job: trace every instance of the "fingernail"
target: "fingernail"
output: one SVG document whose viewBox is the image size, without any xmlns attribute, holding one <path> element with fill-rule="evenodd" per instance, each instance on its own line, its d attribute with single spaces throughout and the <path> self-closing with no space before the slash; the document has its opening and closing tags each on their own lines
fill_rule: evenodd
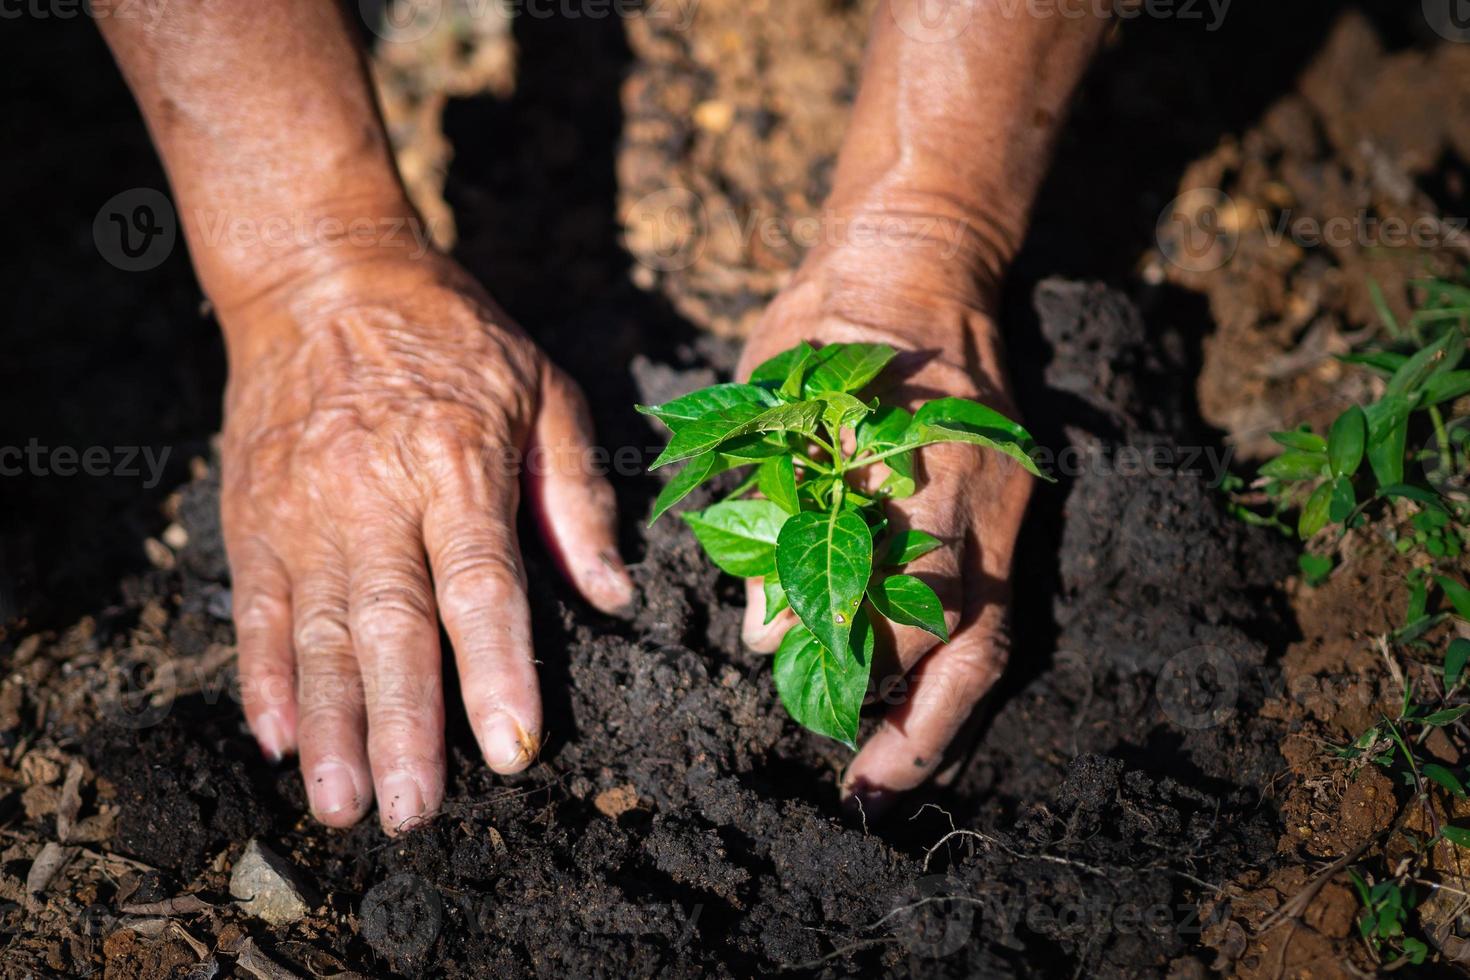
<svg viewBox="0 0 1470 980">
<path fill-rule="evenodd" d="M 281 718 L 275 712 L 267 712 L 257 717 L 254 725 L 257 741 L 263 753 L 273 765 L 280 763 L 284 757 L 287 747 L 287 739 L 285 727 Z"/>
<path fill-rule="evenodd" d="M 418 779 L 407 772 L 397 772 L 386 776 L 381 783 L 379 805 L 388 826 L 405 830 L 411 823 L 424 818 L 426 809 L 424 792 Z"/>
<path fill-rule="evenodd" d="M 313 771 L 307 791 L 313 810 L 318 816 L 324 817 L 355 809 L 359 804 L 359 796 L 351 773 L 344 764 L 333 762 L 319 764 Z"/>
<path fill-rule="evenodd" d="M 604 553 L 600 555 L 601 566 L 597 574 L 598 586 L 604 597 L 604 604 L 607 611 L 618 618 L 632 619 L 636 611 L 636 595 L 632 581 L 620 557 L 615 554 Z"/>
<path fill-rule="evenodd" d="M 498 771 L 517 770 L 534 757 L 539 746 L 537 739 L 525 733 L 521 726 L 506 712 L 495 712 L 481 726 L 481 747 L 484 758 L 491 768 Z"/>
<path fill-rule="evenodd" d="M 844 786 L 841 792 L 843 808 L 853 815 L 865 820 L 872 821 L 881 818 L 892 806 L 899 796 L 896 792 L 876 787 L 859 780 L 852 784 Z"/>
</svg>

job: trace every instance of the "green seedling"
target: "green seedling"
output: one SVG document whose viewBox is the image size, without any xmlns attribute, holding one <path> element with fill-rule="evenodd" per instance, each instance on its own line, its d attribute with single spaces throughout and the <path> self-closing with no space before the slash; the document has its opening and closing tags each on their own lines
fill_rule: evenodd
<svg viewBox="0 0 1470 980">
<path fill-rule="evenodd" d="M 1377 960 L 1387 966 L 1422 965 L 1429 952 L 1429 947 L 1423 940 L 1406 933 L 1411 911 L 1417 903 L 1417 892 L 1413 887 L 1403 888 L 1393 879 L 1370 885 L 1356 870 L 1349 869 L 1350 878 L 1362 907 L 1358 921 L 1359 933 Z"/>
<path fill-rule="evenodd" d="M 1403 624 L 1379 638 L 1383 651 L 1416 649 L 1440 655 L 1433 629 L 1455 619 L 1470 623 L 1470 590 L 1464 583 L 1463 555 L 1470 545 L 1469 427 L 1446 425 L 1445 414 L 1470 392 L 1466 337 L 1470 332 L 1470 288 L 1437 280 L 1418 283 L 1426 300 L 1405 324 L 1397 323 L 1376 286 L 1371 290 L 1391 341 L 1380 349 L 1355 352 L 1339 359 L 1381 376 L 1381 395 L 1371 404 L 1346 408 L 1323 435 L 1304 429 L 1271 434 L 1283 450 L 1261 468 L 1249 491 L 1238 477 L 1229 482 L 1230 508 L 1241 519 L 1300 538 L 1308 549 L 1298 559 L 1305 583 L 1318 586 L 1332 574 L 1337 544 L 1351 529 L 1384 536 L 1399 553 L 1415 559 L 1402 581 L 1407 594 Z M 1354 869 L 1348 869 L 1360 902 L 1359 932 L 1373 957 L 1387 969 L 1423 964 L 1431 949 L 1416 930 L 1414 911 L 1423 888 L 1439 887 L 1423 876 L 1433 871 L 1432 850 L 1444 842 L 1470 851 L 1470 829 L 1442 820 L 1465 801 L 1470 774 L 1462 764 L 1448 764 L 1426 750 L 1430 737 L 1462 739 L 1470 711 L 1463 694 L 1470 666 L 1470 640 L 1451 635 L 1442 651 L 1442 668 L 1426 664 L 1427 684 L 1405 680 L 1397 717 L 1383 716 L 1351 743 L 1330 749 L 1354 768 L 1378 765 L 1409 792 L 1407 807 L 1420 810 L 1427 835 L 1404 829 L 1405 808 L 1394 830 L 1411 848 L 1372 884 Z"/>
<path fill-rule="evenodd" d="M 1270 434 L 1282 451 L 1262 466 L 1252 486 L 1270 510 L 1251 509 L 1240 480 L 1230 482 L 1231 509 L 1238 517 L 1300 538 L 1311 549 L 1300 555 L 1299 566 L 1307 585 L 1319 585 L 1332 574 L 1334 542 L 1352 529 L 1368 527 L 1371 516 L 1390 511 L 1388 505 L 1403 501 L 1412 512 L 1387 532 L 1399 554 L 1422 555 L 1421 566 L 1403 581 L 1409 593 L 1407 621 L 1389 639 L 1400 645 L 1412 644 L 1451 616 L 1470 621 L 1470 593 L 1457 578 L 1458 566 L 1470 544 L 1470 494 L 1466 494 L 1468 427 L 1446 425 L 1445 412 L 1470 393 L 1466 337 L 1470 329 L 1470 289 L 1432 279 L 1419 284 L 1427 300 L 1405 325 L 1394 321 L 1385 304 L 1378 304 L 1392 341 L 1387 347 L 1344 355 L 1340 359 L 1381 376 L 1383 393 L 1371 404 L 1348 406 L 1322 435 L 1304 428 Z"/>
<path fill-rule="evenodd" d="M 891 530 L 885 515 L 884 502 L 914 494 L 920 478 L 915 451 L 936 443 L 967 443 L 997 450 L 1036 476 L 1049 479 L 1033 461 L 1034 442 L 1025 429 L 995 410 L 961 397 L 927 401 L 914 412 L 861 395 L 875 384 L 897 353 L 883 344 L 829 344 L 816 349 L 805 342 L 756 367 L 748 382 L 718 384 L 656 406 L 637 406 L 670 428 L 671 440 L 650 469 L 683 463 L 653 504 L 653 522 L 705 481 L 732 471 L 745 471 L 734 490 L 719 503 L 682 515 L 711 560 L 728 574 L 762 581 L 767 623 L 788 607 L 799 620 L 784 635 L 772 665 L 777 691 L 788 712 L 806 728 L 855 748 L 859 714 L 868 686 L 874 650 L 873 622 L 879 617 L 930 632 L 943 643 L 949 638 L 941 602 L 930 586 L 901 568 L 945 543 L 921 529 Z M 861 482 L 856 477 L 880 463 L 887 469 L 881 480 Z"/>
</svg>

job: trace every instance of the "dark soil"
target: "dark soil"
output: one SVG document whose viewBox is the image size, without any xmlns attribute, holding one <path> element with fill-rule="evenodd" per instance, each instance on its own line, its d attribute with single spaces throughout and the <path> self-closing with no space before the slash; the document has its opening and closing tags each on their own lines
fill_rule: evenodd
<svg viewBox="0 0 1470 980">
<path fill-rule="evenodd" d="M 1188 426 L 1152 393 L 1145 421 L 1142 380 L 1190 377 L 1164 355 L 1178 339 L 1146 328 L 1128 300 L 1101 287 L 1049 280 L 1037 290 L 1039 326 L 1053 353 L 1031 415 L 1046 429 L 1067 421 L 1065 443 L 1097 452 L 1094 464 L 1040 504 L 1061 526 L 1054 662 L 1022 664 L 960 784 L 949 794 L 918 794 L 881 833 L 835 815 L 835 781 L 843 756 L 785 721 L 761 659 L 739 649 L 735 586 L 709 566 L 679 523 L 665 522 L 646 534 L 637 576 L 645 600 L 631 629 L 562 603 L 546 569 L 531 569 L 552 736 L 539 765 L 509 785 L 486 774 L 463 737 L 456 739 L 453 791 L 440 820 L 387 845 L 373 826 L 333 835 L 302 822 L 296 774 L 264 772 L 229 705 L 185 698 L 157 725 L 102 728 L 90 744 L 95 770 L 116 787 L 118 849 L 186 884 L 197 881 L 217 851 L 260 833 L 294 856 L 359 928 L 325 933 L 318 942 L 358 969 L 469 976 L 489 969 L 517 974 L 746 974 L 793 967 L 935 971 L 947 975 L 1082 965 L 1101 975 L 1165 969 L 1194 942 L 1201 885 L 1257 863 L 1274 849 L 1275 825 L 1257 790 L 1281 764 L 1270 727 L 1252 721 L 1261 696 L 1206 687 L 1215 650 L 1243 673 L 1262 670 L 1282 623 L 1268 596 L 1286 566 L 1272 540 L 1225 518 L 1219 500 L 1196 475 L 1114 476 L 1110 463 L 1125 447 L 1175 452 Z M 229 635 L 206 609 L 220 572 L 211 507 L 185 506 L 182 574 L 156 583 L 179 588 L 178 639 Z M 639 362 L 645 400 L 665 397 L 689 375 Z M 1131 364 L 1139 381 L 1111 381 L 1106 364 Z M 214 492 L 203 480 L 184 499 Z"/>
<path fill-rule="evenodd" d="M 1225 434 L 1202 421 L 1195 397 L 1212 322 L 1205 302 L 1146 273 L 1154 222 L 1189 162 L 1253 123 L 1324 43 L 1331 4 L 1303 3 L 1290 14 L 1257 4 L 1183 54 L 1171 27 L 1143 22 L 1106 56 L 1085 92 L 1010 291 L 1007 317 L 1022 410 L 1063 477 L 1038 495 L 1019 554 L 1013 662 L 956 784 L 913 794 L 881 825 L 839 813 L 835 786 L 846 752 L 797 730 L 777 704 L 765 662 L 739 645 L 740 587 L 708 565 L 677 521 L 642 527 L 657 479 L 624 473 L 617 483 L 642 603 L 632 624 L 597 616 L 573 598 L 536 548 L 527 553 L 549 737 L 538 765 L 511 780 L 484 771 L 462 716 L 451 718 L 451 794 L 431 825 L 389 841 L 374 823 L 330 833 L 306 819 L 298 774 L 262 762 L 231 698 L 229 580 L 220 545 L 208 439 L 218 415 L 189 400 L 218 386 L 219 356 L 179 255 L 149 279 L 93 269 L 101 301 L 21 299 L 25 356 L 44 351 L 58 322 L 62 369 L 18 381 L 0 413 L 6 435 L 153 440 L 177 446 L 174 470 L 156 495 L 126 502 L 117 488 L 22 483 L 0 527 L 12 573 L 0 646 L 0 903 L 1 975 L 260 975 L 266 960 L 299 976 L 744 976 L 786 970 L 823 974 L 1202 976 L 1211 960 L 1239 970 L 1245 932 L 1307 879 L 1306 854 L 1284 846 L 1283 802 L 1306 761 L 1281 755 L 1309 711 L 1282 698 L 1283 678 L 1349 671 L 1358 646 L 1319 642 L 1342 623 L 1302 614 L 1288 546 L 1227 516 L 1219 491 Z M 660 437 L 627 407 L 711 382 L 732 367 L 740 332 L 796 258 L 709 247 L 691 267 L 650 271 L 618 237 L 618 206 L 676 178 L 697 185 L 709 206 L 802 212 L 819 203 L 856 67 L 862 16 L 849 5 L 774 5 L 739 51 L 718 45 L 749 5 L 708 0 L 691 36 L 631 23 L 523 19 L 514 36 L 520 70 L 438 104 L 429 115 L 455 150 L 447 171 L 415 188 L 454 211 L 457 254 L 587 388 L 608 445 L 650 447 Z M 324 897 L 305 921 L 272 929 L 228 903 L 229 867 L 252 836 L 286 856 Z M 81 93 L 24 115 L 40 160 L 69 160 L 110 139 L 125 147 L 124 177 L 86 169 L 79 187 L 159 183 L 137 126 L 48 149 L 42 136 L 95 125 Z M 120 115 L 127 102 L 87 24 L 42 25 L 22 65 L 65 56 Z M 106 396 L 78 392 L 72 415 L 54 419 L 54 377 L 141 379 L 142 393 L 109 415 Z M 1350 956 L 1351 916 L 1320 916 L 1320 973 Z M 40 895 L 23 883 L 47 841 L 77 849 Z M 110 366 L 78 325 L 98 303 L 123 339 Z M 1428 45 L 1406 20 L 1382 14 L 1374 28 L 1389 46 Z M 679 122 L 711 101 L 734 107 L 727 128 Z M 61 208 L 75 235 L 110 189 Z M 188 894 L 209 907 L 166 914 L 137 908 Z M 1156 143 L 1141 162 L 1120 151 L 1120 132 Z M 38 259 L 46 296 L 69 291 Z M 774 77 L 760 67 L 784 56 L 795 66 Z M 1300 656 L 1337 651 L 1308 670 Z M 27 170 L 16 186 L 45 186 Z"/>
</svg>

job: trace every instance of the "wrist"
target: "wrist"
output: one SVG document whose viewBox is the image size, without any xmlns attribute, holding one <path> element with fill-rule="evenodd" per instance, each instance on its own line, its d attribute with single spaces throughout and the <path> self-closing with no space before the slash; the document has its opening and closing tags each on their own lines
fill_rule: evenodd
<svg viewBox="0 0 1470 980">
<path fill-rule="evenodd" d="M 824 232 L 796 272 L 793 288 L 812 289 L 822 295 L 824 312 L 855 322 L 881 322 L 913 342 L 951 346 L 991 333 L 1002 279 L 1018 237 L 989 215 L 959 206 L 952 198 L 909 191 L 833 195 L 823 213 Z"/>
<path fill-rule="evenodd" d="M 229 279 L 210 294 L 225 341 L 231 372 L 249 370 L 309 342 L 322 325 L 330 324 L 347 311 L 378 309 L 388 312 L 411 309 L 446 288 L 488 306 L 478 287 L 453 261 L 430 247 L 399 246 L 391 243 L 346 240 L 278 250 L 275 263 L 262 268 L 252 265 L 231 270 Z"/>
<path fill-rule="evenodd" d="M 242 209 L 187 203 L 181 208 L 181 219 L 201 285 L 222 319 L 242 319 L 253 309 L 268 305 L 306 283 L 330 277 L 360 265 L 416 263 L 433 253 L 432 233 L 402 195 L 352 195 L 323 202 L 299 203 L 284 201 L 267 208 Z"/>
<path fill-rule="evenodd" d="M 925 353 L 935 389 L 979 398 L 1000 408 L 1011 409 L 1003 340 L 995 323 L 1004 260 L 984 219 L 912 197 L 904 200 L 911 208 L 894 208 L 895 199 L 824 210 L 820 241 L 810 249 L 793 278 L 756 328 L 741 364 L 744 371 L 800 340 L 882 342 L 899 349 Z"/>
<path fill-rule="evenodd" d="M 900 263 L 904 273 L 933 280 L 932 286 L 967 295 L 978 294 L 987 301 L 997 295 L 1005 273 L 1019 248 L 1026 226 L 1025 214 L 1006 214 L 946 185 L 943 180 L 930 180 L 921 175 L 904 175 L 888 172 L 875 182 L 835 187 L 825 204 L 825 213 L 862 233 L 825 237 L 822 245 L 859 246 L 845 251 L 854 254 L 871 247 L 889 261 Z"/>
</svg>

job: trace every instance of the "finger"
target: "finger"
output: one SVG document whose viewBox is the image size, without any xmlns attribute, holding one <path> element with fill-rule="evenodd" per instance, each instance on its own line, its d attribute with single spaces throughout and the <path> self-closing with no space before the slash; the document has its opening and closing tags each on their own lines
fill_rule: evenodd
<svg viewBox="0 0 1470 980">
<path fill-rule="evenodd" d="M 920 509 L 912 521 L 914 527 L 925 529 L 943 529 L 945 533 L 936 533 L 944 545 L 900 567 L 880 570 L 880 576 L 895 574 L 911 575 L 928 585 L 935 593 L 942 607 L 946 633 L 953 636 L 961 620 L 962 591 L 963 531 L 955 528 L 955 516 L 927 515 Z M 889 676 L 874 678 L 881 695 L 884 686 L 905 675 L 941 642 L 939 637 L 921 628 L 895 623 L 879 616 L 876 625 L 877 640 L 884 649 L 893 651 Z M 890 509 L 892 523 L 900 527 L 909 522 Z"/>
<path fill-rule="evenodd" d="M 487 765 L 504 775 L 526 769 L 539 750 L 541 735 L 541 706 L 531 640 L 530 617 L 513 518 L 516 505 L 516 481 L 504 480 L 492 489 L 488 476 L 467 463 L 435 495 L 425 516 L 424 531 L 440 614 L 453 645 L 466 710 Z"/>
<path fill-rule="evenodd" d="M 920 579 L 934 591 L 943 609 L 946 633 L 953 635 L 961 622 L 965 539 L 969 522 L 969 497 L 971 488 L 966 482 L 972 447 L 938 446 L 927 449 L 919 458 L 921 488 L 914 496 L 894 503 L 887 508 L 892 534 L 918 529 L 940 539 L 942 546 L 900 567 L 883 568 L 880 574 L 906 574 Z M 892 651 L 891 670 L 877 680 L 880 697 L 884 686 L 903 676 L 940 642 L 938 637 L 920 628 L 880 620 L 877 626 L 878 640 L 883 649 Z"/>
<path fill-rule="evenodd" d="M 354 651 L 363 676 L 367 721 L 367 749 L 382 825 L 390 835 L 427 818 L 442 802 L 445 782 L 444 727 L 438 624 L 417 524 L 401 515 L 377 513 L 360 520 L 358 534 L 349 540 L 349 625 Z"/>
<path fill-rule="evenodd" d="M 858 800 L 869 817 L 889 806 L 898 795 L 921 784 L 939 768 L 948 748 L 1002 674 L 1009 654 L 1007 615 L 1009 600 L 1009 547 L 992 546 L 987 552 L 971 533 L 965 537 L 965 605 L 962 622 L 949 643 L 936 648 L 913 669 L 903 686 L 890 690 L 888 700 L 896 704 L 850 765 L 842 783 L 844 795 Z M 988 522 L 993 537 L 1001 537 L 1002 526 Z"/>
<path fill-rule="evenodd" d="M 742 630 L 743 642 L 753 651 L 770 654 L 776 650 L 788 629 L 798 621 L 789 609 L 784 609 L 766 624 L 766 604 L 762 578 L 746 580 L 747 599 Z"/>
<path fill-rule="evenodd" d="M 631 616 L 634 594 L 632 582 L 617 550 L 615 497 L 611 486 L 595 465 L 592 421 L 581 391 L 563 371 L 548 364 L 543 370 L 540 407 L 530 440 L 525 477 L 528 499 L 546 543 L 561 570 L 586 599 L 601 611 L 622 616 Z"/>
<path fill-rule="evenodd" d="M 232 538 L 228 548 L 232 573 L 233 616 L 237 633 L 238 669 L 243 709 L 249 726 L 264 754 L 275 763 L 297 748 L 297 709 L 295 697 L 295 661 L 292 644 L 292 615 L 289 580 L 281 564 L 268 546 L 255 537 Z"/>
<path fill-rule="evenodd" d="M 1002 635 L 979 623 L 961 630 L 950 643 L 935 650 L 910 674 L 906 699 L 890 713 L 850 765 L 843 782 L 843 794 L 858 797 L 869 817 L 889 806 L 897 795 L 919 786 L 937 770 L 947 748 L 978 704 L 1000 677 L 1007 657 Z"/>
<path fill-rule="evenodd" d="M 298 739 L 301 768 L 311 809 L 316 818 L 329 826 L 348 827 L 362 818 L 372 801 L 371 780 L 365 744 L 365 721 L 361 674 L 352 650 L 348 620 L 348 587 L 340 556 L 329 554 L 293 575 L 293 636 L 298 676 Z"/>
</svg>

